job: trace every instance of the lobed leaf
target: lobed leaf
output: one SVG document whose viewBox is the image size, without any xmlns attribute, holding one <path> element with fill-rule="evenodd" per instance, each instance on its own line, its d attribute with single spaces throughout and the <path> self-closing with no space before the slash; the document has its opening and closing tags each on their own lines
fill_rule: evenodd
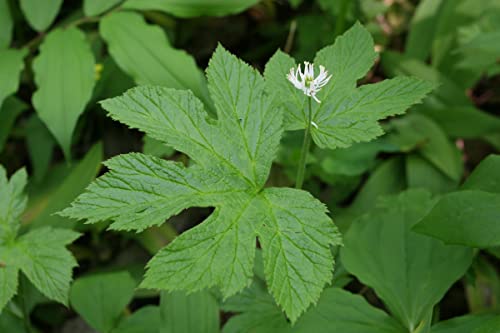
<svg viewBox="0 0 500 333">
<path fill-rule="evenodd" d="M 151 260 L 142 287 L 194 291 L 213 286 L 219 287 L 224 297 L 231 296 L 251 283 L 256 237 L 260 239 L 264 250 L 268 282 L 273 285 L 272 294 L 293 321 L 312 303 L 316 301 L 325 284 L 331 279 L 333 262 L 329 246 L 340 244 L 338 231 L 326 214 L 325 206 L 305 192 L 297 190 L 275 189 L 263 189 L 283 131 L 281 111 L 274 108 L 272 99 L 265 92 L 265 83 L 260 74 L 218 46 L 207 70 L 210 92 L 216 104 L 218 119 L 213 119 L 204 111 L 202 103 L 190 92 L 158 87 L 138 87 L 116 98 L 101 103 L 113 118 L 143 131 L 149 136 L 187 154 L 195 162 L 188 168 L 176 163 L 136 153 L 115 157 L 106 163 L 111 171 L 97 180 L 62 215 L 86 220 L 91 223 L 108 219 L 112 220 L 111 228 L 141 230 L 149 226 L 161 224 L 167 218 L 189 207 L 215 207 L 215 211 L 203 223 L 180 235 Z M 302 229 L 306 234 L 296 232 Z"/>
</svg>

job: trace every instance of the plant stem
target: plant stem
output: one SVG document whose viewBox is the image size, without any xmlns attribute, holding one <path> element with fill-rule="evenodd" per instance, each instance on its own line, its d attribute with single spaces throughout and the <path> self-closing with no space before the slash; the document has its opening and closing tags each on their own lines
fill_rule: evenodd
<svg viewBox="0 0 500 333">
<path fill-rule="evenodd" d="M 303 184 L 306 165 L 308 153 L 310 148 L 311 140 L 310 132 L 311 128 L 312 116 L 312 99 L 310 96 L 308 99 L 308 118 L 307 125 L 305 129 L 303 142 L 298 169 L 296 180 L 296 188 L 301 189 Z"/>
</svg>

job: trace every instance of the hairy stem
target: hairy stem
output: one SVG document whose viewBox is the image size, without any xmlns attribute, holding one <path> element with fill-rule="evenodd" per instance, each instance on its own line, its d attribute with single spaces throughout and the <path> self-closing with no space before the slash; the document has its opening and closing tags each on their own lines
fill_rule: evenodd
<svg viewBox="0 0 500 333">
<path fill-rule="evenodd" d="M 308 152 L 309 152 L 311 142 L 311 138 L 310 134 L 312 118 L 312 99 L 310 96 L 308 99 L 308 119 L 304 135 L 303 143 L 301 151 L 300 159 L 298 167 L 298 170 L 296 178 L 296 188 L 301 189 L 303 184 L 306 165 Z"/>
</svg>

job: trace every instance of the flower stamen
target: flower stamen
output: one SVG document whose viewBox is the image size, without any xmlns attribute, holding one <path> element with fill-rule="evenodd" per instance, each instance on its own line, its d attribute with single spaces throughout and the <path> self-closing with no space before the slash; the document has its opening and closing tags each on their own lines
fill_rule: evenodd
<svg viewBox="0 0 500 333">
<path fill-rule="evenodd" d="M 316 79 L 314 76 L 314 65 L 308 62 L 304 62 L 304 69 L 303 73 L 300 63 L 295 71 L 295 68 L 291 68 L 289 74 L 287 74 L 287 78 L 294 86 L 296 88 L 303 91 L 304 94 L 308 96 L 313 98 L 317 103 L 322 103 L 315 95 L 328 83 L 332 76 L 333 75 L 328 76 L 328 72 L 326 71 L 324 66 L 319 65 L 320 71 Z"/>
</svg>

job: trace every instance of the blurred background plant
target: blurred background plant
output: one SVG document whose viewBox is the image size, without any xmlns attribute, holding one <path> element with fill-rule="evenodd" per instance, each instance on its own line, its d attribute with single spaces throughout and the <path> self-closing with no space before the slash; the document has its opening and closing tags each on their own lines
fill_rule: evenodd
<svg viewBox="0 0 500 333">
<path fill-rule="evenodd" d="M 199 223 L 209 213 L 209 209 L 189 209 L 165 224 L 138 234 L 105 231 L 106 223 L 89 226 L 52 214 L 66 207 L 97 176 L 105 172 L 100 162 L 119 153 L 137 151 L 189 163 L 187 157 L 106 117 L 98 101 L 118 95 L 136 85 L 152 84 L 191 90 L 214 112 L 202 72 L 218 42 L 260 71 L 279 47 L 300 61 L 311 60 L 318 49 L 330 44 L 358 20 L 371 32 L 381 57 L 360 84 L 375 82 L 397 75 L 415 76 L 440 84 L 432 95 L 405 115 L 383 123 L 387 134 L 374 141 L 336 150 L 315 149 L 308 162 L 305 187 L 329 206 L 334 220 L 345 233 L 367 211 L 375 219 L 389 219 L 396 213 L 375 207 L 379 197 L 398 194 L 406 189 L 423 188 L 436 196 L 460 192 L 463 181 L 487 155 L 500 151 L 500 4 L 499 0 L 227 0 L 80 0 L 0 0 L 0 162 L 10 174 L 24 166 L 29 172 L 29 202 L 22 219 L 24 230 L 45 226 L 74 229 L 85 234 L 70 247 L 79 264 L 70 296 L 71 309 L 46 300 L 26 279 L 24 291 L 8 305 L 0 315 L 0 332 L 25 332 L 23 313 L 19 307 L 21 297 L 31 313 L 31 331 L 47 332 L 158 332 L 217 332 L 263 332 L 427 332 L 433 322 L 467 314 L 475 314 L 432 326 L 432 332 L 463 332 L 472 331 L 493 317 L 485 312 L 497 311 L 500 294 L 498 273 L 500 252 L 496 246 L 464 242 L 460 244 L 481 248 L 463 279 L 454 284 L 452 279 L 434 300 L 434 312 L 426 315 L 423 326 L 409 327 L 380 292 L 380 286 L 361 282 L 363 275 L 352 262 L 344 269 L 345 254 L 338 262 L 334 280 L 317 307 L 307 313 L 292 330 L 268 293 L 258 264 L 254 285 L 242 294 L 223 302 L 215 292 L 160 294 L 136 289 L 148 258 L 181 232 Z M 284 136 L 270 181 L 273 185 L 293 185 L 303 133 L 290 131 Z M 402 208 L 412 198 L 428 206 L 428 199 L 418 193 L 398 196 Z M 374 307 L 390 310 L 397 320 Z M 364 323 L 353 324 L 362 313 Z M 366 297 L 354 296 L 339 287 Z"/>
</svg>

